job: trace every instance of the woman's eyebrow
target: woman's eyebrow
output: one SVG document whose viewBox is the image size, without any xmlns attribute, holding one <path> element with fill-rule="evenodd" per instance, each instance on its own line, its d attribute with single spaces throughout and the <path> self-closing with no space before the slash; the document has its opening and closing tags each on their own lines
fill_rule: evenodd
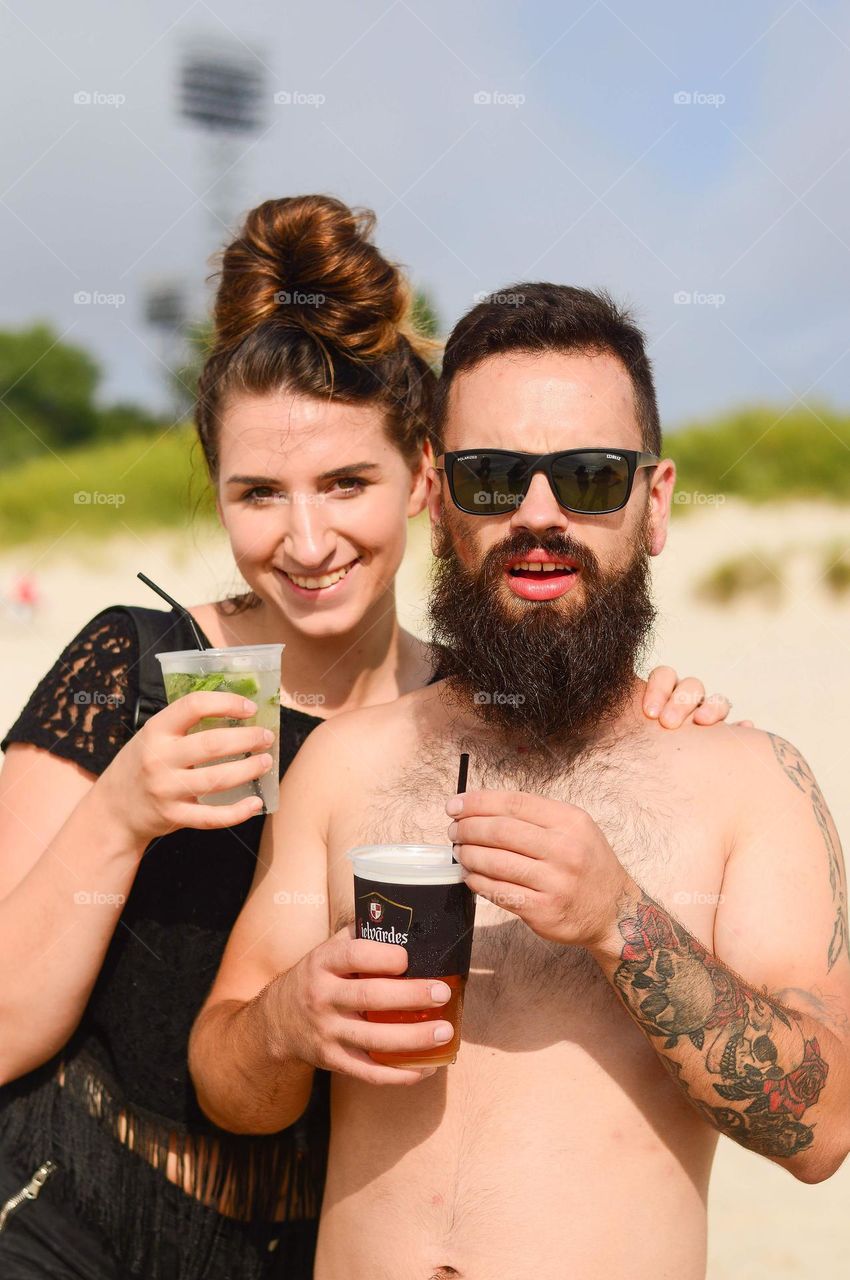
<svg viewBox="0 0 850 1280">
<path fill-rule="evenodd" d="M 372 472 L 380 470 L 380 464 L 372 462 L 362 462 L 343 465 L 321 474 L 318 479 L 322 481 L 364 472 Z M 267 476 L 235 474 L 228 477 L 226 483 L 231 484 L 260 485 L 271 485 L 280 483 L 280 478 Z"/>
</svg>

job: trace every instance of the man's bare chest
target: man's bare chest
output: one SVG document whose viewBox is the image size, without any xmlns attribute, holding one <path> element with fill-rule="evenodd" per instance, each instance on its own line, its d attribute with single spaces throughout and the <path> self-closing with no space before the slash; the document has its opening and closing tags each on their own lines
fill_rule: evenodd
<svg viewBox="0 0 850 1280">
<path fill-rule="evenodd" d="M 524 760 L 516 754 L 472 755 L 468 789 L 523 790 L 584 808 L 598 824 L 625 869 L 652 896 L 664 902 L 709 946 L 715 905 L 724 865 L 719 832 L 696 787 L 680 772 L 668 768 L 651 746 L 631 744 L 630 752 L 603 751 L 561 770 L 556 761 Z M 329 850 L 331 921 L 334 930 L 352 920 L 353 882 L 346 851 L 357 844 L 404 842 L 447 844 L 449 819 L 444 803 L 456 790 L 458 748 L 429 740 L 387 755 L 385 774 L 366 774 L 360 793 L 337 807 L 332 824 Z M 582 948 L 559 946 L 538 937 L 510 911 L 478 897 L 470 990 L 488 994 L 481 1004 L 481 1017 L 507 1002 L 544 1012 L 554 995 L 569 989 L 573 1002 L 601 1001 L 607 1006 L 612 995 L 594 962 Z"/>
</svg>

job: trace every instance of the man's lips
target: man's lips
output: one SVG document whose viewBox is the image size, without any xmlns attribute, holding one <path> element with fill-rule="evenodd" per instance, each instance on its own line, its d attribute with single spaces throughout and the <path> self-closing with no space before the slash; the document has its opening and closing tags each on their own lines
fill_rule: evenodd
<svg viewBox="0 0 850 1280">
<path fill-rule="evenodd" d="M 580 574 L 580 567 L 572 557 L 560 557 L 539 548 L 524 555 L 512 557 L 505 565 L 505 576 L 509 589 L 517 596 L 531 600 L 550 600 L 565 594 L 575 586 Z"/>
</svg>

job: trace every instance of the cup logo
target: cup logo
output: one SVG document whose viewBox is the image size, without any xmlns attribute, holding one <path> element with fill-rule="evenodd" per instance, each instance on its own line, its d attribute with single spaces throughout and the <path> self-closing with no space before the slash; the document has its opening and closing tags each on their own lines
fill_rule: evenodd
<svg viewBox="0 0 850 1280">
<path fill-rule="evenodd" d="M 369 904 L 369 910 L 370 918 L 376 922 L 380 922 L 383 917 L 383 904 L 379 901 L 375 899 L 372 899 Z"/>
</svg>

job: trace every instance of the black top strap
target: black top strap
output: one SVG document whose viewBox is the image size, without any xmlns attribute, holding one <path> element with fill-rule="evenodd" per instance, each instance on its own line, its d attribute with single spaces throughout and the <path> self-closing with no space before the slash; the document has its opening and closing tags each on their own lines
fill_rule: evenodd
<svg viewBox="0 0 850 1280">
<path fill-rule="evenodd" d="M 136 627 L 139 645 L 138 692 L 130 721 L 133 732 L 138 731 L 148 719 L 168 705 L 160 665 L 155 656 L 157 652 L 197 649 L 197 642 L 191 626 L 183 616 L 175 610 L 168 611 L 137 606 L 118 606 L 131 617 Z M 206 636 L 200 632 L 205 644 L 211 645 Z"/>
</svg>

